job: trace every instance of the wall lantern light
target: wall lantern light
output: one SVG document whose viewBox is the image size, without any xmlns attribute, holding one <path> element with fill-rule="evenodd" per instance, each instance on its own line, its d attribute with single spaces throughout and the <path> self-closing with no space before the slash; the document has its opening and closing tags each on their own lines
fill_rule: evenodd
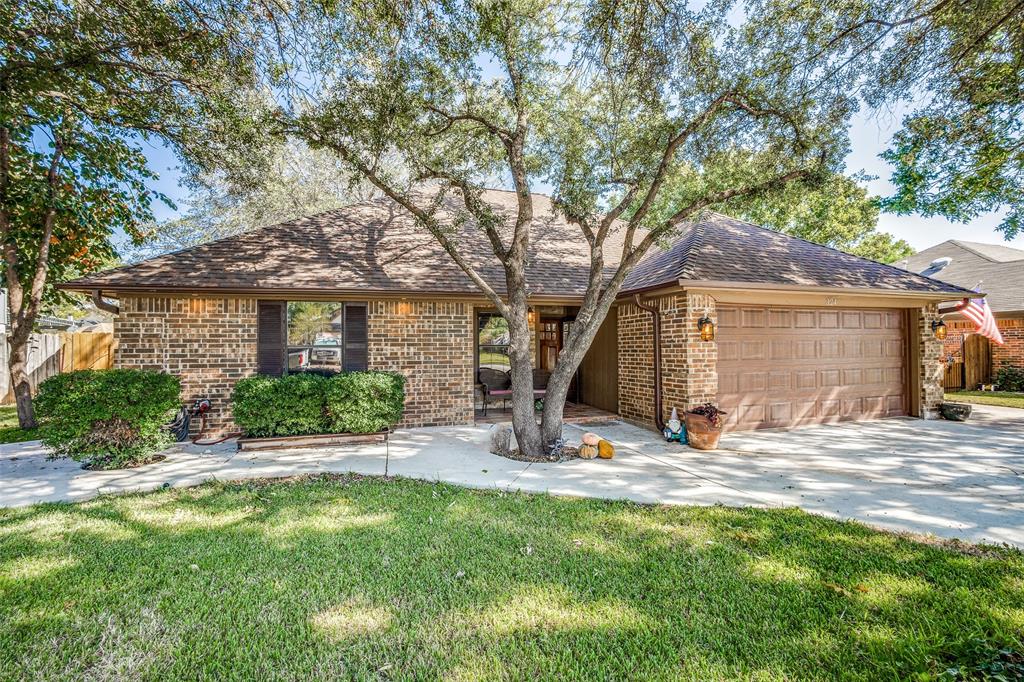
<svg viewBox="0 0 1024 682">
<path fill-rule="evenodd" d="M 529 308 L 528 313 L 528 323 L 532 326 L 535 322 L 536 318 L 536 314 L 534 310 Z"/>
<path fill-rule="evenodd" d="M 947 336 L 947 325 L 941 320 L 933 320 L 931 323 L 931 328 L 936 338 L 943 341 Z"/>
<path fill-rule="evenodd" d="M 412 308 L 411 303 L 405 299 L 401 299 L 398 305 L 398 313 L 401 315 L 410 315 Z"/>
<path fill-rule="evenodd" d="M 713 341 L 715 337 L 715 329 L 713 321 L 706 315 L 699 319 L 697 325 L 700 332 L 700 337 L 702 341 Z"/>
</svg>

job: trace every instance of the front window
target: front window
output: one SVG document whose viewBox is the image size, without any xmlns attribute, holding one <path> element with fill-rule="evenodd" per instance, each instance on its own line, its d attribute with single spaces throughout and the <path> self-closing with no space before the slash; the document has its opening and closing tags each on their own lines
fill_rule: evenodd
<svg viewBox="0 0 1024 682">
<path fill-rule="evenodd" d="M 499 315 L 490 313 L 480 314 L 478 321 L 478 368 L 483 369 L 491 369 L 507 373 L 510 369 L 509 345 L 510 338 L 507 320 Z"/>
<path fill-rule="evenodd" d="M 288 302 L 287 308 L 288 373 L 309 371 L 324 372 L 338 372 L 342 371 L 343 337 L 343 316 L 344 308 L 342 303 L 306 302 Z"/>
</svg>

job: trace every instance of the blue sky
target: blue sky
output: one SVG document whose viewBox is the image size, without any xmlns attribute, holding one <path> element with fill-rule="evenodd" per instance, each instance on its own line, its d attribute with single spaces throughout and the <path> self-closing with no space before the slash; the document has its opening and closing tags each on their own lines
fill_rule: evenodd
<svg viewBox="0 0 1024 682">
<path fill-rule="evenodd" d="M 1002 217 L 994 212 L 964 224 L 954 223 L 939 217 L 925 218 L 917 215 L 905 216 L 881 214 L 879 228 L 905 240 L 919 250 L 948 239 L 960 239 L 979 242 L 1000 243 L 1024 249 L 1024 234 L 1007 243 L 995 229 Z M 862 170 L 878 179 L 868 182 L 868 188 L 873 194 L 885 196 L 893 189 L 888 180 L 892 168 L 878 155 L 887 148 L 892 135 L 900 128 L 901 113 L 895 111 L 859 115 L 854 118 L 851 130 L 852 151 L 847 158 L 847 171 L 851 173 Z M 179 185 L 180 174 L 177 169 L 177 162 L 172 153 L 162 146 L 152 145 L 145 149 L 151 168 L 161 176 L 155 188 L 162 191 L 178 204 L 178 212 L 161 205 L 155 206 L 157 218 L 161 220 L 173 217 L 184 209 L 188 196 L 187 189 Z"/>
</svg>

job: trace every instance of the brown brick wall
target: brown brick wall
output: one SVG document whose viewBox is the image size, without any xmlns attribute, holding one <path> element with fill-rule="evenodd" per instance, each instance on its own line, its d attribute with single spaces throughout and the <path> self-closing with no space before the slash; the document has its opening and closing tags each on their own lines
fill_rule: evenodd
<svg viewBox="0 0 1024 682">
<path fill-rule="evenodd" d="M 686 406 L 691 407 L 708 402 L 717 402 L 718 382 L 717 366 L 718 352 L 717 343 L 701 341 L 697 322 L 706 314 L 717 324 L 715 301 L 711 296 L 703 295 L 689 294 L 687 300 L 687 315 L 685 329 L 688 371 L 687 375 Z"/>
<path fill-rule="evenodd" d="M 667 420 L 674 406 L 681 410 L 706 402 L 715 402 L 717 393 L 717 345 L 700 340 L 696 321 L 706 313 L 714 320 L 714 300 L 707 296 L 691 294 L 674 294 L 644 301 L 658 306 L 661 319 L 662 393 L 663 418 Z M 653 426 L 653 328 L 650 313 L 631 303 L 621 304 L 618 310 L 619 378 L 619 412 L 625 419 Z"/>
<path fill-rule="evenodd" d="M 632 303 L 619 305 L 617 317 L 619 365 L 618 392 L 619 412 L 624 418 L 640 423 L 653 424 L 653 344 L 652 340 L 653 328 L 650 314 Z"/>
<path fill-rule="evenodd" d="M 202 396 L 213 400 L 213 409 L 208 420 L 211 434 L 232 430 L 230 396 L 236 381 L 254 373 L 256 364 L 256 301 L 252 299 L 225 298 L 145 297 L 121 297 L 119 314 L 113 319 L 116 344 L 115 367 L 162 370 L 178 376 L 182 383 L 182 402 L 190 402 Z"/>
<path fill-rule="evenodd" d="M 468 424 L 474 421 L 473 404 L 474 381 L 473 307 L 470 303 L 446 301 L 374 301 L 369 304 L 368 336 L 369 368 L 396 371 L 407 376 L 405 413 L 401 427 Z"/>
<path fill-rule="evenodd" d="M 120 314 L 115 318 L 116 366 L 163 370 L 182 378 L 182 401 L 190 402 L 200 397 L 209 397 L 215 404 L 208 421 L 211 433 L 222 433 L 236 429 L 231 419 L 230 395 L 237 381 L 256 372 L 256 299 L 231 298 L 201 299 L 165 297 L 123 297 Z M 401 427 L 473 423 L 473 362 L 472 305 L 459 302 L 370 301 L 368 309 L 368 340 L 369 368 L 402 372 L 406 377 L 406 411 Z"/>
<path fill-rule="evenodd" d="M 996 320 L 1005 344 L 1001 346 L 992 344 L 993 365 L 993 372 L 997 372 L 1001 367 L 1015 367 L 1024 368 L 1024 319 L 1018 318 L 1014 319 L 1004 319 Z"/>
</svg>

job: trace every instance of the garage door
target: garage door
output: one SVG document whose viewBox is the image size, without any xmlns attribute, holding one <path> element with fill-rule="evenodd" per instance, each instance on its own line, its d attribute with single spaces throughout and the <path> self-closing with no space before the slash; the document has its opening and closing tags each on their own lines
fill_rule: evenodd
<svg viewBox="0 0 1024 682">
<path fill-rule="evenodd" d="M 736 430 L 782 427 L 841 420 L 904 415 L 907 411 L 905 332 L 905 313 L 898 309 L 827 309 L 718 305 L 718 349 L 719 405 L 728 412 L 727 427 Z"/>
</svg>

